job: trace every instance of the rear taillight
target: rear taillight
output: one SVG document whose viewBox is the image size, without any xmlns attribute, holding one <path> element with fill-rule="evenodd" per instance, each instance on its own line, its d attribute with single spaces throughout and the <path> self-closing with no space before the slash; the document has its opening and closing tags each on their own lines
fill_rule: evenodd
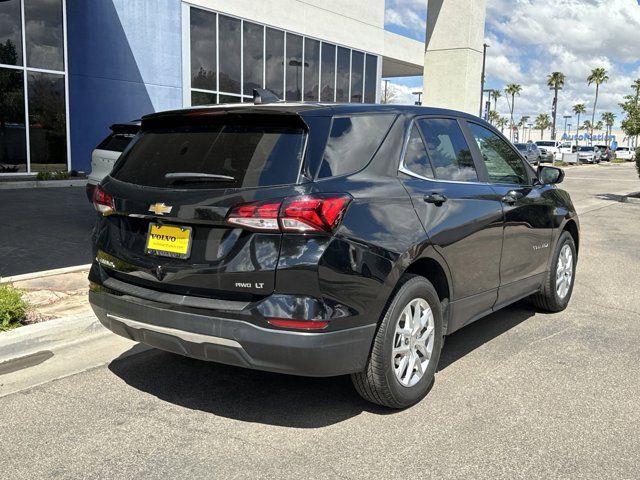
<svg viewBox="0 0 640 480">
<path fill-rule="evenodd" d="M 93 204 L 95 209 L 100 213 L 105 216 L 111 214 L 115 212 L 115 207 L 113 197 L 108 193 L 99 185 L 94 189 L 93 200 Z"/>
<path fill-rule="evenodd" d="M 317 194 L 305 196 L 285 198 L 287 199 L 252 203 L 238 206 L 232 209 L 227 218 L 228 223 L 254 230 L 265 231 L 278 231 L 296 233 L 332 233 L 339 224 L 352 198 L 345 194 Z"/>
</svg>

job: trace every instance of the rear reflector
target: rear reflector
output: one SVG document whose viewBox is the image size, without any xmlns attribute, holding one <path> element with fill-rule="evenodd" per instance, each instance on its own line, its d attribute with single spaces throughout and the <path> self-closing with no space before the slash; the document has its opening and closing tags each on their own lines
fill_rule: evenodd
<svg viewBox="0 0 640 480">
<path fill-rule="evenodd" d="M 268 323 L 274 326 L 285 328 L 304 330 L 319 330 L 323 329 L 327 327 L 329 323 L 328 321 L 296 320 L 293 320 L 276 318 L 267 319 Z"/>
<path fill-rule="evenodd" d="M 352 198 L 345 194 L 316 194 L 305 196 L 287 198 L 283 200 L 274 200 L 241 205 L 232 209 L 227 218 L 228 223 L 255 230 L 268 231 L 277 231 L 297 233 L 333 233 L 339 224 Z"/>
<path fill-rule="evenodd" d="M 99 185 L 97 185 L 94 191 L 93 198 L 93 204 L 95 209 L 100 213 L 105 216 L 110 214 L 115 213 L 115 207 L 113 197 L 108 193 Z"/>
</svg>

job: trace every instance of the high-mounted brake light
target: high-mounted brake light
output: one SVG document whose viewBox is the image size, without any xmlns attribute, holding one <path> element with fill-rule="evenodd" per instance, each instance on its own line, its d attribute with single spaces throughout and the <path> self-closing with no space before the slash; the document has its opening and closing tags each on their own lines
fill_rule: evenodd
<svg viewBox="0 0 640 480">
<path fill-rule="evenodd" d="M 339 224 L 352 198 L 345 194 L 316 194 L 305 196 L 287 198 L 283 200 L 272 200 L 241 205 L 232 209 L 227 218 L 228 223 L 254 230 L 265 231 L 278 231 L 296 233 L 332 233 Z"/>
<path fill-rule="evenodd" d="M 115 207 L 113 197 L 108 193 L 99 185 L 97 185 L 94 191 L 93 198 L 93 204 L 95 209 L 100 213 L 105 216 L 110 214 L 115 213 Z"/>
</svg>

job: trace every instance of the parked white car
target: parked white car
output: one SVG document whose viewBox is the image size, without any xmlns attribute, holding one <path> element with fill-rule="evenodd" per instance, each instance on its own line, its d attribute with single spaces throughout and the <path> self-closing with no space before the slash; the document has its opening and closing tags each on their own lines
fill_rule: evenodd
<svg viewBox="0 0 640 480">
<path fill-rule="evenodd" d="M 96 185 L 98 185 L 102 179 L 110 173 L 116 161 L 132 140 L 136 136 L 140 129 L 140 121 L 136 120 L 128 123 L 116 124 L 110 126 L 111 133 L 92 151 L 91 171 L 88 177 L 86 192 L 89 202 L 93 201 L 93 195 Z"/>
<path fill-rule="evenodd" d="M 579 163 L 599 163 L 599 159 L 597 157 L 596 151 L 596 147 L 592 146 L 580 146 L 577 148 L 578 158 Z"/>
<path fill-rule="evenodd" d="M 562 160 L 562 153 L 572 153 L 572 147 L 570 142 L 555 140 L 539 140 L 534 142 L 537 146 L 546 150 L 550 156 L 552 156 L 558 161 Z"/>
<path fill-rule="evenodd" d="M 619 146 L 616 150 L 615 152 L 616 158 L 621 159 L 627 161 L 634 161 L 635 159 L 635 150 L 629 147 Z"/>
</svg>

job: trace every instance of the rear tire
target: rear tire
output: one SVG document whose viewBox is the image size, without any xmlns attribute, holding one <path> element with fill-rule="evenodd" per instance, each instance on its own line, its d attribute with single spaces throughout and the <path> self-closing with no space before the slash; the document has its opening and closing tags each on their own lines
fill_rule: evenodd
<svg viewBox="0 0 640 480">
<path fill-rule="evenodd" d="M 351 378 L 356 390 L 364 399 L 376 404 L 395 409 L 405 408 L 419 402 L 427 393 L 433 382 L 443 342 L 442 329 L 442 314 L 440 301 L 432 284 L 423 277 L 415 275 L 404 275 L 401 279 L 398 288 L 387 305 L 375 337 L 369 359 L 365 371 L 352 374 Z"/>
<path fill-rule="evenodd" d="M 559 238 L 553 258 L 552 266 L 548 273 L 540 293 L 531 296 L 530 299 L 534 306 L 542 310 L 550 312 L 558 312 L 564 310 L 567 306 L 571 297 L 573 288 L 575 281 L 575 271 L 577 260 L 577 254 L 574 239 L 567 231 L 564 231 Z"/>
</svg>

